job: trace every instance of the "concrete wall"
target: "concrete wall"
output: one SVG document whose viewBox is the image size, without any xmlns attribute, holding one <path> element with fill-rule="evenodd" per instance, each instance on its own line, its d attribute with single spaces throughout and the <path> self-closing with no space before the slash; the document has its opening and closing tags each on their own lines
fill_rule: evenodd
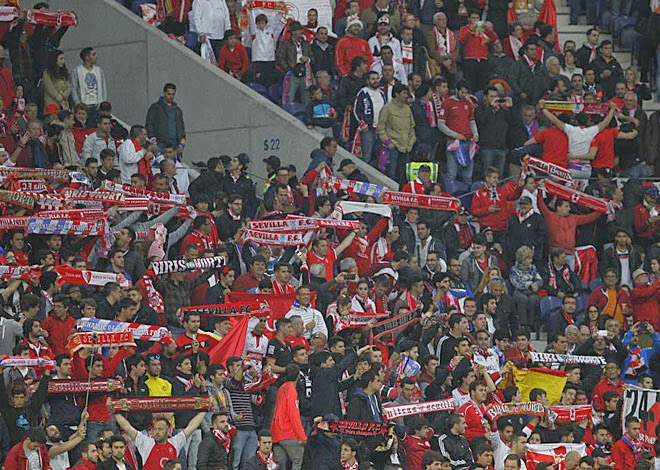
<svg viewBox="0 0 660 470">
<path fill-rule="evenodd" d="M 253 160 L 249 171 L 259 176 L 265 176 L 265 166 L 260 160 L 272 154 L 279 156 L 283 162 L 295 164 L 301 175 L 308 167 L 310 150 L 318 147 L 321 137 L 310 131 L 299 121 L 250 89 L 204 61 L 193 53 L 112 0 L 50 0 L 51 9 L 74 10 L 79 17 L 79 27 L 69 29 L 61 44 L 70 70 L 80 62 L 78 54 L 83 47 L 92 46 L 98 51 L 98 63 L 105 71 L 109 99 L 113 105 L 113 113 L 129 124 L 144 123 L 148 106 L 159 98 L 166 81 L 177 84 L 177 101 L 184 113 L 188 140 L 185 156 L 187 162 L 205 161 L 212 156 L 247 152 Z M 392 187 L 396 184 L 369 166 L 357 161 L 358 165 L 369 177 L 371 181 Z M 350 154 L 342 150 L 335 158 L 335 165 Z M 24 8 L 36 2 L 24 2 Z"/>
</svg>

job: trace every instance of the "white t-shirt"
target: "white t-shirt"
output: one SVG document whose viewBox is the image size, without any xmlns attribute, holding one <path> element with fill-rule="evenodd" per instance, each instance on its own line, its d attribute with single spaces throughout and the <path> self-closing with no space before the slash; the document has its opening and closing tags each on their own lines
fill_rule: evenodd
<svg viewBox="0 0 660 470">
<path fill-rule="evenodd" d="M 258 373 L 262 372 L 261 371 L 263 358 L 265 357 L 267 351 L 268 341 L 266 335 L 256 336 L 251 332 L 247 334 L 243 354 L 250 358 L 255 365 Z"/>
<path fill-rule="evenodd" d="M 598 134 L 599 130 L 597 126 L 591 126 L 586 128 L 582 128 L 566 124 L 565 123 L 564 131 L 568 138 L 569 142 L 569 153 L 576 155 L 586 155 L 589 151 L 590 145 L 594 137 Z"/>
</svg>

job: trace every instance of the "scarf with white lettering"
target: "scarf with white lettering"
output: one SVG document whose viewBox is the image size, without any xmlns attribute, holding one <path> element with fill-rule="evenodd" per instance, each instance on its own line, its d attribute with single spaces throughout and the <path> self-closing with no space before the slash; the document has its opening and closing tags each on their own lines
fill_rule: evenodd
<svg viewBox="0 0 660 470">
<path fill-rule="evenodd" d="M 273 452 L 272 452 L 266 457 L 263 456 L 260 451 L 257 451 L 257 456 L 260 461 L 267 470 L 277 470 L 279 469 L 279 465 L 275 462 Z"/>
</svg>

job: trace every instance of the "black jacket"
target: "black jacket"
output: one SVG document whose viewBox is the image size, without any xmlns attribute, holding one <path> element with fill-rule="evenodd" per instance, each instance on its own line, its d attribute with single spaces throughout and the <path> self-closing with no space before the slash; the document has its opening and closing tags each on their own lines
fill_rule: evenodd
<svg viewBox="0 0 660 470">
<path fill-rule="evenodd" d="M 343 360 L 332 368 L 323 368 L 313 365 L 310 366 L 310 375 L 312 379 L 312 416 L 321 416 L 330 413 L 340 416 L 342 415 L 341 407 L 339 399 L 339 392 L 346 389 L 351 386 L 354 382 L 353 378 L 345 380 L 341 382 L 341 389 L 339 381 L 343 372 L 352 366 L 357 357 L 357 353 L 350 353 Z"/>
<path fill-rule="evenodd" d="M 616 248 L 613 246 L 604 251 L 599 262 L 599 270 L 602 277 L 606 270 L 612 268 L 616 270 L 619 277 L 621 276 L 621 263 L 616 253 Z M 630 272 L 631 274 L 643 265 L 641 255 L 633 246 L 628 246 L 628 257 L 630 268 Z"/>
<path fill-rule="evenodd" d="M 309 366 L 305 364 L 300 364 L 301 369 L 298 381 L 296 383 L 296 389 L 298 393 L 298 405 L 301 416 L 306 417 L 313 418 L 312 412 L 312 385 Z"/>
<path fill-rule="evenodd" d="M 565 318 L 563 309 L 560 310 L 552 314 L 548 320 L 546 324 L 548 338 L 552 338 L 554 334 L 559 333 L 563 333 L 568 325 L 569 327 L 569 323 Z M 575 313 L 572 317 L 575 318 Z"/>
<path fill-rule="evenodd" d="M 312 44 L 312 52 L 314 59 L 314 71 L 317 72 L 323 70 L 329 73 L 331 77 L 336 75 L 335 61 L 334 57 L 335 49 L 332 44 L 327 43 L 327 46 L 324 51 L 318 44 L 316 40 Z"/>
<path fill-rule="evenodd" d="M 473 458 L 469 443 L 466 438 L 460 435 L 455 435 L 450 432 L 442 435 L 438 439 L 438 444 L 439 450 L 442 455 L 450 460 L 452 470 L 464 470 L 470 467 L 473 462 Z"/>
<path fill-rule="evenodd" d="M 136 384 L 129 375 L 125 380 L 124 387 L 127 392 L 126 396 L 129 397 L 141 398 L 150 396 L 149 389 L 145 382 L 146 378 L 146 375 L 141 376 Z M 148 412 L 133 412 L 127 413 L 126 417 L 133 427 L 140 431 L 148 429 L 152 423 L 152 413 Z"/>
<path fill-rule="evenodd" d="M 73 426 L 76 426 L 80 423 L 81 411 L 79 404 L 79 396 L 74 394 L 53 394 L 48 397 L 48 403 L 50 407 L 50 411 L 49 424 Z"/>
<path fill-rule="evenodd" d="M 176 103 L 172 104 L 175 114 L 176 141 L 172 142 L 172 140 L 169 136 L 168 109 L 169 106 L 162 97 L 158 101 L 152 104 L 149 108 L 146 118 L 145 126 L 147 129 L 149 137 L 156 137 L 160 143 L 169 143 L 178 144 L 179 139 L 184 139 L 186 136 L 185 126 L 183 118 L 183 113 Z"/>
<path fill-rule="evenodd" d="M 326 469 L 330 470 L 340 468 L 340 457 L 341 441 L 338 439 L 332 439 L 321 433 L 313 433 L 309 437 L 305 450 L 304 461 L 303 468 L 316 469 Z"/>
<path fill-rule="evenodd" d="M 181 376 L 181 373 L 177 371 L 175 375 L 171 380 L 172 386 L 172 397 L 196 397 L 202 395 L 197 387 L 192 386 L 186 391 L 182 381 L 177 378 L 186 379 L 186 377 Z M 176 427 L 182 429 L 184 428 L 197 413 L 197 411 L 178 411 L 174 413 Z"/>
<path fill-rule="evenodd" d="M 245 461 L 245 463 L 241 466 L 241 470 L 267 470 L 267 468 L 261 461 L 256 454 Z M 280 469 L 283 467 L 280 461 L 274 455 L 274 461 L 278 464 Z M 198 463 L 198 468 L 200 468 L 199 465 Z"/>
<path fill-rule="evenodd" d="M 4 462 L 6 459 L 8 454 L 11 447 L 9 442 L 11 441 L 8 428 L 4 419 L 0 416 L 0 461 Z"/>
<path fill-rule="evenodd" d="M 225 242 L 234 236 L 237 231 L 241 228 L 242 224 L 242 220 L 235 220 L 225 211 L 221 216 L 215 219 L 218 235 L 219 239 Z"/>
<path fill-rule="evenodd" d="M 40 410 L 47 397 L 50 376 L 45 375 L 41 380 L 35 393 L 29 400 L 24 408 L 18 409 L 11 405 L 4 380 L 0 376 L 0 412 L 6 423 L 11 439 L 11 446 L 15 445 L 24 439 L 29 429 L 40 424 L 41 420 Z"/>
<path fill-rule="evenodd" d="M 338 113 L 342 114 L 347 106 L 354 103 L 357 94 L 366 84 L 366 76 L 360 77 L 355 76 L 352 72 L 350 74 L 342 78 L 339 84 L 338 92 L 337 93 Z"/>
<path fill-rule="evenodd" d="M 519 98 L 522 92 L 527 95 L 527 99 L 521 101 L 534 104 L 542 97 L 546 90 L 542 89 L 542 83 L 545 70 L 541 64 L 537 64 L 533 72 L 523 57 L 513 64 L 509 81 L 514 92 L 514 97 Z"/>
<path fill-rule="evenodd" d="M 481 105 L 475 109 L 474 114 L 479 133 L 479 142 L 481 147 L 485 149 L 496 149 L 507 150 L 505 136 L 507 135 L 511 117 L 509 109 L 501 108 L 495 112 L 490 106 Z"/>
<path fill-rule="evenodd" d="M 203 439 L 198 448 L 197 469 L 200 470 L 226 470 L 230 468 L 229 463 L 229 454 L 224 447 L 212 433 Z"/>
<path fill-rule="evenodd" d="M 226 176 L 223 180 L 222 187 L 222 191 L 229 196 L 236 194 L 240 195 L 243 199 L 243 209 L 242 213 L 243 217 L 253 218 L 257 208 L 256 199 L 256 188 L 255 183 L 244 173 L 243 172 L 235 182 L 231 175 Z"/>
<path fill-rule="evenodd" d="M 99 462 L 96 468 L 96 470 L 118 470 L 118 468 L 114 460 L 112 458 L 104 462 Z M 125 462 L 126 469 L 129 470 L 135 470 L 133 466 L 132 466 L 127 462 Z"/>
<path fill-rule="evenodd" d="M 372 410 L 369 398 L 362 389 L 357 389 L 350 400 L 347 412 L 347 420 L 365 422 L 374 422 L 374 413 Z M 378 406 L 378 416 L 382 415 L 382 405 L 378 394 L 375 395 Z"/>
<path fill-rule="evenodd" d="M 412 105 L 412 112 L 415 124 L 415 133 L 418 141 L 433 147 L 440 142 L 441 134 L 437 127 L 431 127 L 429 119 L 426 114 L 426 101 L 420 98 L 418 98 Z"/>
<path fill-rule="evenodd" d="M 201 175 L 190 184 L 188 190 L 192 199 L 201 199 L 210 201 L 214 200 L 218 192 L 222 191 L 224 174 L 211 170 L 206 170 L 201 173 Z"/>
<path fill-rule="evenodd" d="M 505 239 L 505 251 L 509 260 L 512 264 L 515 262 L 516 252 L 520 247 L 525 245 L 534 249 L 534 260 L 540 263 L 545 257 L 545 251 L 547 240 L 547 229 L 545 221 L 540 214 L 534 213 L 521 223 L 517 215 L 513 215 L 509 220 L 508 225 L 508 233 Z"/>
<path fill-rule="evenodd" d="M 547 291 L 550 296 L 555 296 L 560 291 L 566 294 L 572 294 L 579 293 L 581 286 L 581 280 L 577 274 L 572 271 L 570 273 L 568 283 L 560 273 L 555 275 L 556 284 L 556 288 L 554 288 L 549 285 L 550 274 L 550 270 L 548 263 L 544 263 L 537 267 L 544 281 L 543 288 Z"/>
</svg>

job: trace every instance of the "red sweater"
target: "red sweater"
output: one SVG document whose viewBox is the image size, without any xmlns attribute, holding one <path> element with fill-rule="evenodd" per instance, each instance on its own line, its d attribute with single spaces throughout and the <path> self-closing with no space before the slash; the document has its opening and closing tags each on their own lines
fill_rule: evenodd
<svg viewBox="0 0 660 470">
<path fill-rule="evenodd" d="M 597 212 L 585 215 L 571 215 L 563 217 L 556 213 L 549 210 L 539 192 L 538 205 L 539 209 L 545 220 L 548 231 L 549 248 L 556 247 L 560 247 L 570 254 L 574 252 L 576 243 L 575 239 L 577 226 L 593 222 L 603 215 Z"/>
<path fill-rule="evenodd" d="M 432 449 L 429 441 L 433 436 L 433 430 L 429 428 L 428 434 L 426 439 L 406 434 L 402 442 L 405 456 L 405 470 L 416 470 L 421 468 L 421 462 L 425 453 Z"/>
<path fill-rule="evenodd" d="M 343 258 L 352 257 L 356 262 L 359 275 L 362 276 L 368 271 L 371 265 L 370 256 L 370 248 L 376 241 L 379 237 L 381 233 L 388 225 L 389 219 L 382 217 L 375 225 L 367 235 L 365 238 L 361 238 L 355 237 L 349 246 L 343 253 Z M 348 231 L 342 230 L 343 231 L 337 230 L 340 239 L 344 239 L 348 235 Z"/>
<path fill-rule="evenodd" d="M 498 232 L 506 230 L 509 217 L 509 212 L 507 206 L 507 201 L 511 200 L 515 200 L 519 198 L 523 188 L 514 183 L 507 183 L 506 185 L 496 188 L 498 198 L 495 200 L 491 200 L 491 192 L 489 188 L 483 187 L 478 190 L 473 196 L 471 208 L 472 208 L 472 214 L 477 217 L 481 227 L 490 227 L 493 231 Z M 501 210 L 494 213 L 490 213 L 488 208 L 493 205 L 498 206 Z"/>
<path fill-rule="evenodd" d="M 650 217 L 649 211 L 642 203 L 634 207 L 634 225 L 637 235 L 641 238 L 647 238 L 652 239 L 656 230 L 660 227 L 660 221 L 657 221 L 651 224 L 647 224 Z"/>
<path fill-rule="evenodd" d="M 76 330 L 76 320 L 67 314 L 64 320 L 57 319 L 52 311 L 44 320 L 41 327 L 48 332 L 48 342 L 54 355 L 66 353 L 66 347 L 70 334 Z"/>
<path fill-rule="evenodd" d="M 23 445 L 23 440 L 11 448 L 4 463 L 4 470 L 29 470 L 28 462 Z M 50 464 L 50 460 L 46 446 L 42 444 L 39 446 L 38 451 L 41 463 L 41 470 L 52 470 Z"/>
<path fill-rule="evenodd" d="M 241 79 L 246 72 L 249 64 L 248 54 L 246 49 L 242 44 L 237 43 L 232 51 L 227 44 L 220 49 L 218 60 L 218 67 L 226 72 L 234 74 L 237 78 Z"/>
<path fill-rule="evenodd" d="M 307 438 L 305 431 L 302 425 L 298 403 L 298 395 L 295 382 L 286 381 L 278 391 L 271 429 L 273 442 L 275 443 L 290 439 L 306 442 Z"/>
<path fill-rule="evenodd" d="M 470 23 L 460 29 L 459 36 L 459 41 L 462 46 L 463 55 L 464 59 L 478 59 L 483 60 L 488 58 L 488 48 L 487 44 L 496 40 L 498 35 L 492 29 L 486 29 L 481 33 L 477 33 L 477 31 L 470 31 Z"/>
<path fill-rule="evenodd" d="M 633 318 L 634 322 L 644 321 L 650 323 L 653 327 L 655 331 L 660 331 L 660 321 L 657 314 L 660 310 L 660 282 L 657 281 L 647 286 L 634 286 L 631 295 L 631 304 L 633 312 Z"/>
</svg>

